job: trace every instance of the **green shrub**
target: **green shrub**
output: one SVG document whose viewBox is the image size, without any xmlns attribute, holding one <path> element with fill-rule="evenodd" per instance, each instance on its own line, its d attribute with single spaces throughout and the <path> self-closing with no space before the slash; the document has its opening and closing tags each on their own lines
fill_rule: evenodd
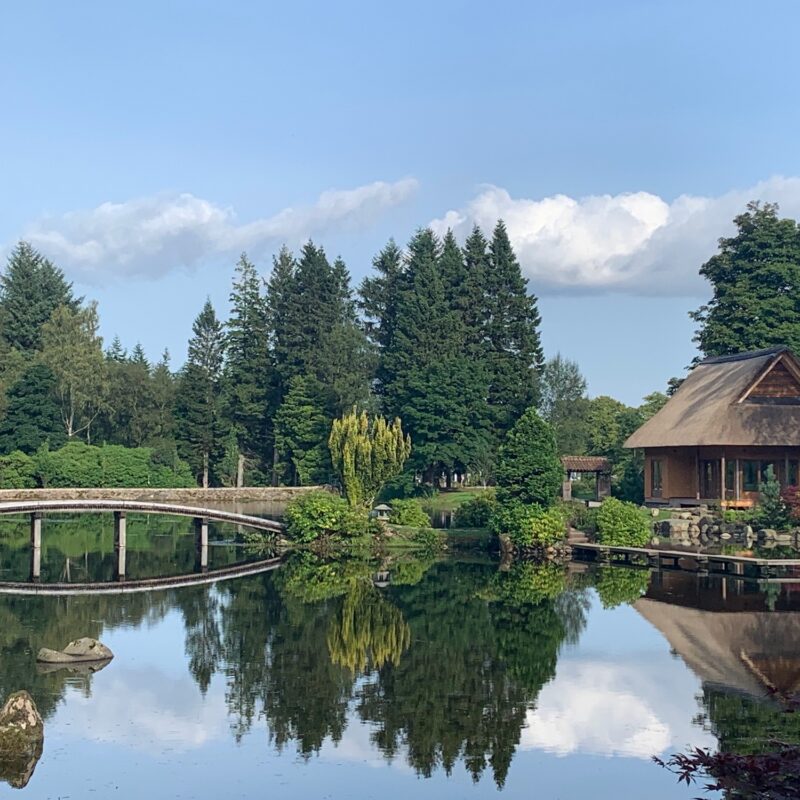
<svg viewBox="0 0 800 800">
<path fill-rule="evenodd" d="M 366 532 L 368 521 L 367 514 L 361 510 L 352 509 L 345 499 L 324 491 L 316 491 L 303 494 L 290 502 L 286 507 L 285 516 L 288 536 L 298 542 L 311 542 L 323 536 L 351 536 L 360 535 Z"/>
<path fill-rule="evenodd" d="M 484 528 L 488 526 L 497 506 L 497 502 L 493 492 L 486 492 L 467 501 L 456 509 L 453 521 L 453 528 Z"/>
<path fill-rule="evenodd" d="M 390 522 L 396 525 L 423 528 L 429 528 L 431 524 L 431 520 L 429 516 L 423 509 L 419 501 L 412 499 L 395 499 L 390 502 L 391 507 Z"/>
<path fill-rule="evenodd" d="M 560 506 L 565 511 L 567 524 L 576 529 L 588 533 L 595 533 L 597 528 L 597 517 L 598 507 L 588 507 L 585 503 L 577 502 L 562 503 Z"/>
<path fill-rule="evenodd" d="M 650 580 L 650 573 L 646 570 L 638 570 L 622 567 L 601 567 L 595 587 L 603 608 L 609 609 L 620 605 L 633 603 L 646 593 Z"/>
<path fill-rule="evenodd" d="M 779 530 L 786 530 L 791 526 L 790 511 L 781 493 L 781 486 L 775 475 L 773 466 L 771 464 L 767 469 L 764 481 L 759 484 L 759 501 L 754 514 L 754 522 L 761 527 Z"/>
<path fill-rule="evenodd" d="M 499 450 L 496 472 L 498 490 L 497 495 L 500 502 L 515 500 L 527 505 L 539 505 L 546 508 L 552 505 L 560 490 L 563 477 L 563 469 L 557 454 L 556 442 L 552 427 L 538 415 L 534 408 L 529 408 L 508 433 Z"/>
<path fill-rule="evenodd" d="M 565 523 L 561 512 L 557 509 L 544 510 L 539 506 L 510 502 L 512 503 L 499 504 L 491 520 L 491 528 L 494 533 L 508 535 L 512 543 L 518 547 L 549 546 L 565 540 Z"/>
<path fill-rule="evenodd" d="M 420 550 L 430 553 L 435 553 L 442 549 L 443 543 L 443 536 L 440 532 L 428 527 L 420 527 L 412 534 L 411 539 L 418 546 Z"/>
<path fill-rule="evenodd" d="M 37 484 L 35 475 L 36 471 L 35 462 L 33 458 L 20 451 L 14 451 L 8 455 L 0 456 L 0 488 L 9 489 L 18 489 L 35 488 Z"/>
<path fill-rule="evenodd" d="M 601 543 L 612 546 L 631 547 L 641 547 L 647 544 L 651 535 L 651 530 L 649 521 L 639 507 L 634 504 L 613 498 L 608 498 L 603 501 L 597 513 L 597 528 L 598 538 Z"/>
</svg>

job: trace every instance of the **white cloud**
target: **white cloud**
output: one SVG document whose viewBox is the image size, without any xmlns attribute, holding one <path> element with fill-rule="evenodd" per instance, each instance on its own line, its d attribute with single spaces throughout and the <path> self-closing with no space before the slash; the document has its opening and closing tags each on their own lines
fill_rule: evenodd
<svg viewBox="0 0 800 800">
<path fill-rule="evenodd" d="M 243 224 L 238 223 L 233 211 L 188 193 L 141 198 L 119 203 L 108 202 L 94 208 L 41 219 L 24 230 L 21 236 L 69 271 L 71 276 L 84 283 L 105 283 L 115 276 L 156 277 L 178 268 L 191 268 L 211 256 L 236 254 L 243 250 L 257 252 L 283 242 L 294 244 L 332 229 L 355 228 L 368 224 L 384 211 L 407 200 L 417 188 L 417 180 L 409 178 L 392 183 L 376 182 L 348 190 L 330 190 L 322 193 L 313 205 L 287 208 L 274 215 Z"/>
<path fill-rule="evenodd" d="M 714 743 L 709 734 L 693 725 L 691 709 L 695 707 L 696 682 L 681 665 L 655 663 L 638 653 L 639 662 L 615 660 L 562 660 L 555 680 L 544 687 L 538 699 L 536 709 L 528 712 L 526 728 L 521 733 L 520 749 L 544 750 L 561 756 L 579 753 L 647 759 L 690 744 L 708 746 Z"/>
<path fill-rule="evenodd" d="M 683 195 L 670 202 L 648 192 L 592 196 L 575 199 L 561 194 L 539 200 L 513 198 L 505 189 L 488 185 L 462 209 L 449 211 L 431 224 L 440 234 L 450 227 L 463 239 L 475 223 L 490 232 L 498 218 L 503 218 L 521 263 L 535 292 L 621 291 L 638 294 L 703 295 L 707 293 L 697 269 L 716 251 L 717 240 L 734 232 L 733 217 L 742 212 L 750 199 L 780 203 L 782 215 L 800 216 L 800 178 L 775 177 L 748 188 L 713 197 Z"/>
</svg>

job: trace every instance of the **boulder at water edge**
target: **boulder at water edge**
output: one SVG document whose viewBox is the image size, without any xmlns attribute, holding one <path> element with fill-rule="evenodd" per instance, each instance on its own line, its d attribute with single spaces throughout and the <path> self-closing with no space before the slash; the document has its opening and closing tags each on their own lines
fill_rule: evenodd
<svg viewBox="0 0 800 800">
<path fill-rule="evenodd" d="M 19 691 L 8 697 L 0 712 L 0 781 L 6 781 L 14 788 L 22 788 L 27 785 L 42 753 L 44 732 L 43 721 L 31 696 L 25 691 Z"/>
<path fill-rule="evenodd" d="M 37 656 L 37 661 L 54 664 L 66 664 L 78 662 L 105 661 L 112 659 L 113 655 L 112 651 L 100 642 L 92 638 L 84 637 L 71 642 L 61 651 L 57 651 L 46 648 L 41 648 Z"/>
</svg>

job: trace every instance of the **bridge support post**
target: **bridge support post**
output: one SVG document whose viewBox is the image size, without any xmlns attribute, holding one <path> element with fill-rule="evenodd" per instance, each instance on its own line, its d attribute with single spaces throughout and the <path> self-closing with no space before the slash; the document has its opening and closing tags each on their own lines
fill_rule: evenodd
<svg viewBox="0 0 800 800">
<path fill-rule="evenodd" d="M 198 517 L 194 518 L 197 557 L 197 567 L 199 571 L 204 572 L 208 571 L 208 522 L 207 518 Z"/>
<path fill-rule="evenodd" d="M 41 572 L 41 550 L 42 528 L 42 516 L 41 512 L 32 512 L 30 516 L 31 556 L 31 580 L 36 582 L 40 580 Z"/>
<path fill-rule="evenodd" d="M 127 520 L 125 511 L 114 511 L 114 537 L 116 560 L 116 575 L 117 579 L 124 579 L 126 572 Z"/>
</svg>

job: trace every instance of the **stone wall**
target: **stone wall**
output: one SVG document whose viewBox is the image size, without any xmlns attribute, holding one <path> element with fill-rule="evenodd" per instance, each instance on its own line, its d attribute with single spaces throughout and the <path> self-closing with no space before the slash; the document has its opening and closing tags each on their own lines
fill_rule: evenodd
<svg viewBox="0 0 800 800">
<path fill-rule="evenodd" d="M 86 488 L 20 489 L 0 489 L 0 502 L 9 502 L 35 500 L 105 499 L 114 500 L 146 500 L 156 502 L 175 502 L 190 505 L 220 503 L 218 504 L 253 502 L 263 502 L 284 503 L 303 493 L 324 488 L 316 487 L 254 487 L 230 488 Z"/>
</svg>

